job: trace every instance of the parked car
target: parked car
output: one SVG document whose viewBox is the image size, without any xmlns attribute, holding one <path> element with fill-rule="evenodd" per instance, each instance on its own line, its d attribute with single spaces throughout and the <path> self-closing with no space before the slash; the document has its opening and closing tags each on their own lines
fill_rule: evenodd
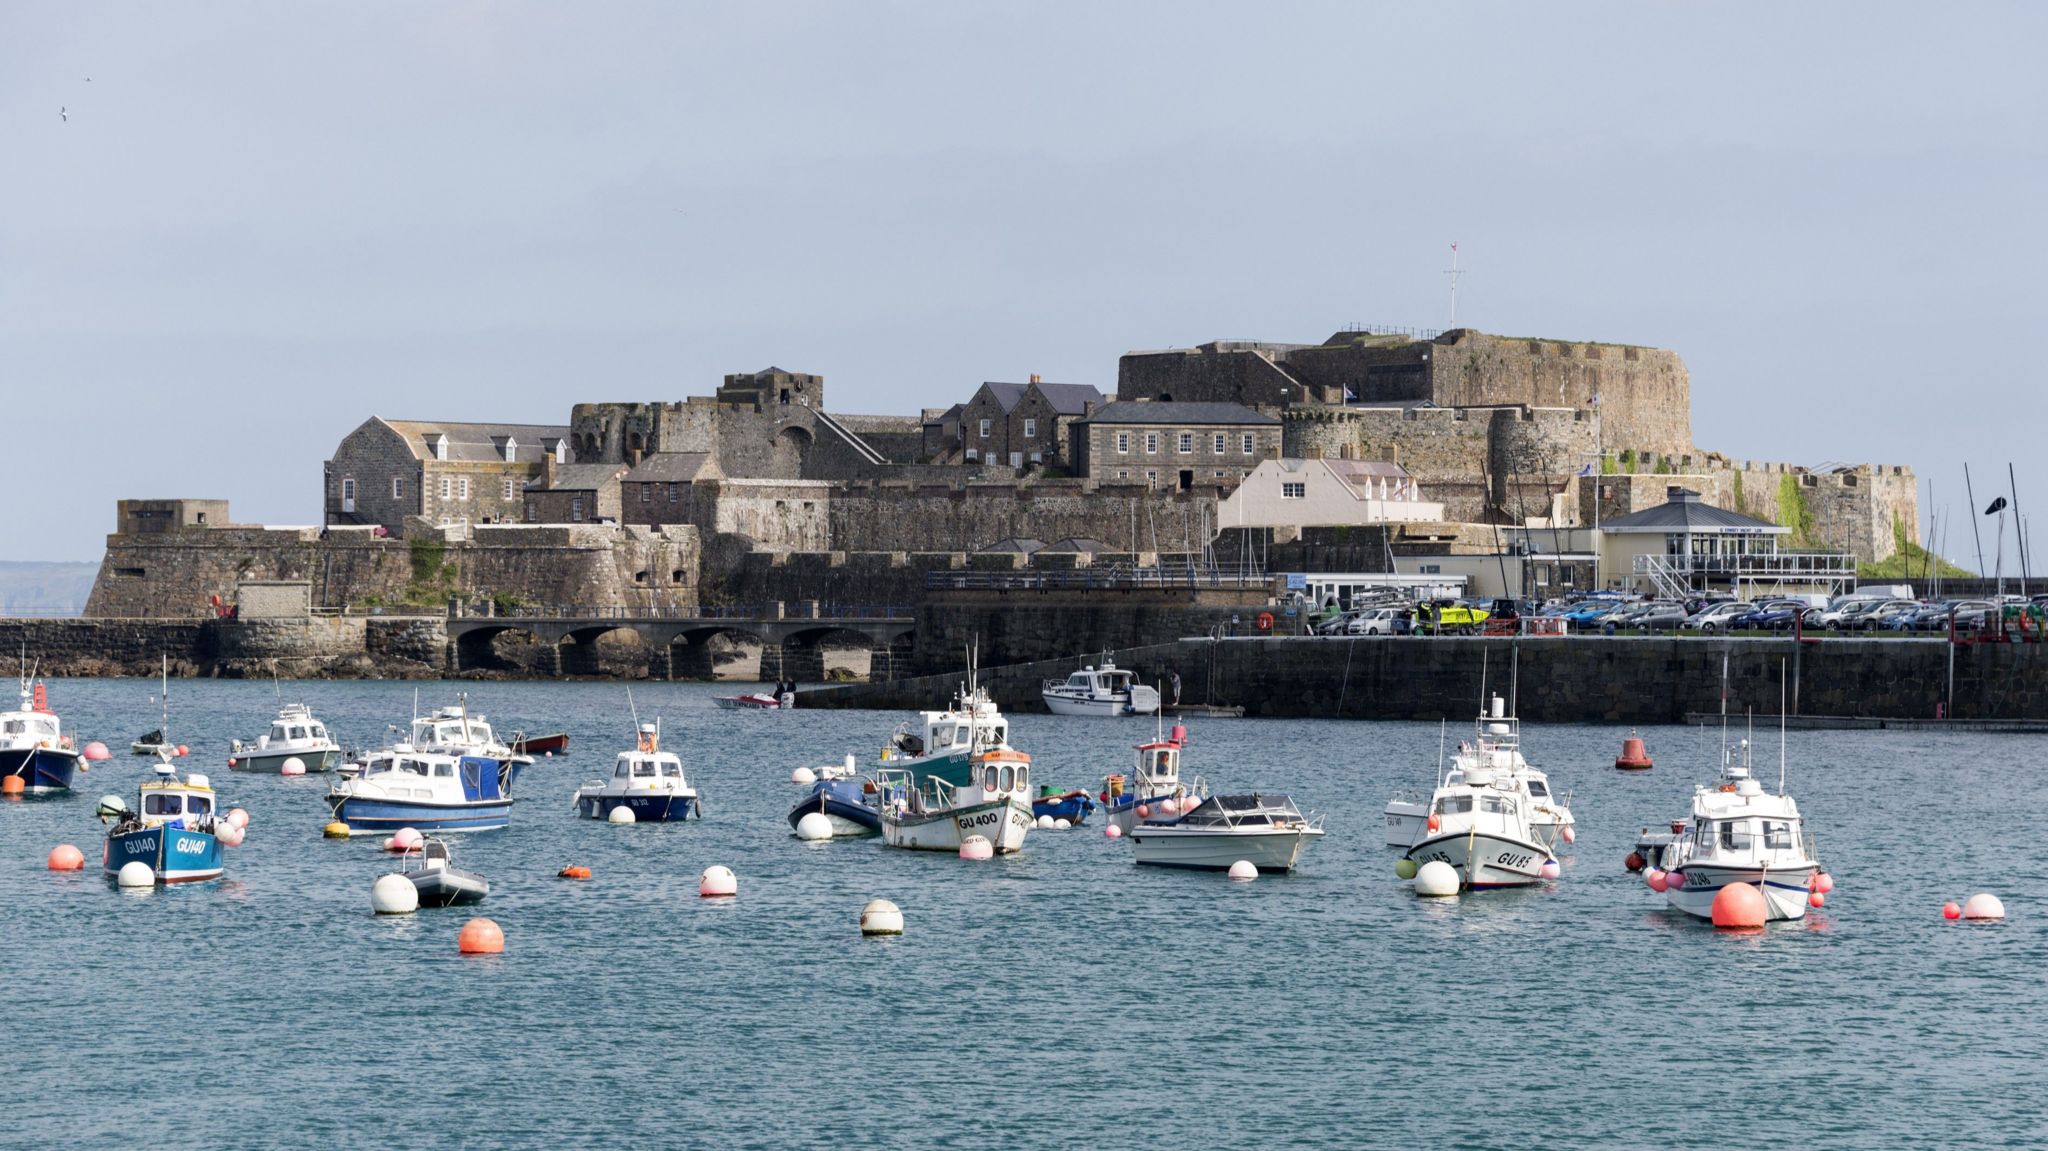
<svg viewBox="0 0 2048 1151">
<path fill-rule="evenodd" d="M 1784 622 L 1779 626 L 1788 626 L 1792 613 L 1808 605 L 1783 598 L 1760 602 L 1750 610 L 1729 620 L 1727 624 L 1727 630 L 1769 630 L 1773 625 L 1771 621 L 1781 615 Z"/>
<path fill-rule="evenodd" d="M 1689 617 L 1683 604 L 1673 601 L 1657 601 L 1634 615 L 1630 624 L 1641 632 L 1670 631 L 1680 628 Z"/>
<path fill-rule="evenodd" d="M 1386 635 L 1409 634 L 1409 612 L 1405 609 L 1393 607 L 1367 609 L 1350 620 L 1345 630 L 1348 635 Z"/>
<path fill-rule="evenodd" d="M 1683 629 L 1708 634 L 1727 630 L 1730 621 L 1752 610 L 1754 605 L 1743 601 L 1729 601 L 1710 605 L 1687 618 L 1682 625 Z"/>
<path fill-rule="evenodd" d="M 1911 600 L 1893 599 L 1876 602 L 1845 624 L 1845 629 L 1851 625 L 1856 630 L 1869 632 L 1899 630 L 1892 623 L 1902 611 L 1912 610 L 1916 611 L 1923 605 Z"/>
<path fill-rule="evenodd" d="M 1569 623 L 1573 630 L 1584 630 L 1594 628 L 1607 616 L 1625 606 L 1623 602 L 1603 599 L 1583 601 L 1565 614 L 1563 618 Z"/>
</svg>

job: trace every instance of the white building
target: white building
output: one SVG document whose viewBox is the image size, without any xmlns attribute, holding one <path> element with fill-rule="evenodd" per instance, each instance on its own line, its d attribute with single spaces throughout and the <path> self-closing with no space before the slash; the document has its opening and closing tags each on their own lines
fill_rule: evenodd
<svg viewBox="0 0 2048 1151">
<path fill-rule="evenodd" d="M 1279 529 L 1441 521 L 1445 517 L 1442 503 L 1423 501 L 1418 484 L 1399 464 L 1330 458 L 1303 459 L 1281 458 L 1262 461 L 1220 505 L 1217 523 L 1222 528 L 1248 527 Z M 1291 533 L 1279 532 L 1275 541 L 1291 538 Z"/>
</svg>

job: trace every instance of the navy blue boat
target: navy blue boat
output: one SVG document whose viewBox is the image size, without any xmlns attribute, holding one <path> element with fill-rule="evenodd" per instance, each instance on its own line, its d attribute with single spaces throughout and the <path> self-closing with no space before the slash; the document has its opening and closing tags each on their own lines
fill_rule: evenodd
<svg viewBox="0 0 2048 1151">
<path fill-rule="evenodd" d="M 16 710 L 0 712 L 0 778 L 20 778 L 21 792 L 28 795 L 50 795 L 70 790 L 81 757 L 71 738 L 61 734 L 61 720 L 49 709 L 45 685 L 25 675 L 21 682 L 21 706 Z"/>
<path fill-rule="evenodd" d="M 848 775 L 819 778 L 809 793 L 792 807 L 787 818 L 793 830 L 807 813 L 822 813 L 832 822 L 834 837 L 858 837 L 881 834 L 880 815 L 867 791 L 868 780 Z"/>
<path fill-rule="evenodd" d="M 1096 801 L 1084 791 L 1076 790 L 1060 793 L 1049 787 L 1045 787 L 1033 802 L 1033 819 L 1048 816 L 1056 820 L 1065 818 L 1073 826 L 1081 826 L 1087 816 L 1095 810 Z"/>
<path fill-rule="evenodd" d="M 370 755 L 355 776 L 336 782 L 326 798 L 336 820 L 348 825 L 353 832 L 390 832 L 402 827 L 438 832 L 498 830 L 507 826 L 514 801 L 509 792 L 523 765 L 520 761 L 408 751 L 387 750 Z"/>
</svg>

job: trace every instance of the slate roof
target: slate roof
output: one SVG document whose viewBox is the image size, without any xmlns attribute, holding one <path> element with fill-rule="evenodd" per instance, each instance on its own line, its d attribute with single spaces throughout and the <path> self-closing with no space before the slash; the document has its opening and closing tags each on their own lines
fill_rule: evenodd
<svg viewBox="0 0 2048 1151">
<path fill-rule="evenodd" d="M 1021 553 L 1029 555 L 1045 548 L 1044 542 L 1031 537 L 1009 537 L 978 549 L 978 553 Z"/>
<path fill-rule="evenodd" d="M 622 477 L 625 482 L 689 482 L 701 478 L 711 478 L 707 473 L 708 453 L 657 452 L 648 455 Z"/>
<path fill-rule="evenodd" d="M 1106 405 L 1085 418 L 1084 422 L 1113 424 L 1200 425 L 1204 426 L 1245 425 L 1277 426 L 1280 421 L 1240 404 L 1224 402 L 1145 402 L 1123 401 Z"/>
<path fill-rule="evenodd" d="M 1789 534 L 1790 529 L 1775 523 L 1713 506 L 1702 501 L 1698 492 L 1674 487 L 1668 490 L 1668 503 L 1604 521 L 1600 526 L 1605 531 L 1638 532 L 1711 532 L 1735 529 L 1773 534 Z"/>
<path fill-rule="evenodd" d="M 565 426 L 517 424 L 463 423 L 384 419 L 384 423 L 400 435 L 415 458 L 427 460 L 435 459 L 432 444 L 436 436 L 445 434 L 448 438 L 448 459 L 452 461 L 502 461 L 502 442 L 507 435 L 515 439 L 514 462 L 539 463 L 546 453 L 543 443 L 567 439 L 571 430 Z"/>
<path fill-rule="evenodd" d="M 1091 537 L 1066 537 L 1039 550 L 1052 553 L 1078 553 L 1089 554 L 1118 552 L 1119 549 L 1099 539 Z"/>
<path fill-rule="evenodd" d="M 552 483 L 545 477 L 532 481 L 525 486 L 527 491 L 595 491 L 613 482 L 627 471 L 621 464 L 567 464 L 554 467 Z"/>
<path fill-rule="evenodd" d="M 1010 413 L 1032 388 L 1037 388 L 1058 415 L 1080 415 L 1088 410 L 1089 405 L 1102 406 L 1111 399 L 1092 385 L 1039 382 L 1035 384 L 988 381 L 982 385 L 988 389 L 1002 411 Z"/>
</svg>

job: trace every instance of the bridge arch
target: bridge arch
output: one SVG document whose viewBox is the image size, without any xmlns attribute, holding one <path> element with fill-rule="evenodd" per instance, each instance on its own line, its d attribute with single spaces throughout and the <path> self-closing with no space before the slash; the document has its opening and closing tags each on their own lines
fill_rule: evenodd
<svg viewBox="0 0 2048 1151">
<path fill-rule="evenodd" d="M 760 629 L 736 623 L 721 623 L 675 629 L 661 649 L 670 662 L 669 679 L 715 680 L 720 663 L 735 663 L 735 650 L 746 645 L 758 645 L 764 653 L 771 647 Z"/>
<path fill-rule="evenodd" d="M 520 653 L 531 656 L 536 648 L 552 651 L 553 641 L 537 633 L 533 628 L 514 623 L 470 627 L 458 632 L 452 641 L 451 664 L 446 670 L 453 672 L 480 670 L 491 671 L 525 671 L 533 660 L 519 658 Z M 511 636 L 521 637 L 515 645 L 519 653 L 500 647 L 500 638 Z M 541 669 L 552 675 L 557 668 L 551 663 Z"/>
</svg>

